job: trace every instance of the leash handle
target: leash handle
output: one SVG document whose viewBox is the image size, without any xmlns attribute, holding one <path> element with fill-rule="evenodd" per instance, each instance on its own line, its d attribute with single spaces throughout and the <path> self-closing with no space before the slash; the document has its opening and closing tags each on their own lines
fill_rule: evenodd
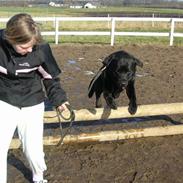
<svg viewBox="0 0 183 183">
<path fill-rule="evenodd" d="M 64 110 L 60 111 L 57 107 L 57 114 L 59 114 L 60 115 L 62 119 L 67 120 L 74 121 L 75 119 L 75 114 L 72 108 L 69 104 L 65 104 L 70 113 L 69 117 L 65 117 L 63 114 Z"/>
<path fill-rule="evenodd" d="M 58 118 L 59 120 L 60 128 L 61 138 L 57 145 L 58 146 L 63 145 L 63 141 L 65 136 L 68 134 L 71 129 L 73 122 L 75 119 L 75 114 L 73 110 L 69 104 L 65 104 L 70 113 L 69 117 L 67 118 L 62 114 L 64 110 L 60 111 L 58 108 L 56 109 Z M 63 133 L 63 129 L 62 125 L 61 118 L 65 120 L 70 120 L 70 124 L 69 127 L 65 133 Z"/>
</svg>

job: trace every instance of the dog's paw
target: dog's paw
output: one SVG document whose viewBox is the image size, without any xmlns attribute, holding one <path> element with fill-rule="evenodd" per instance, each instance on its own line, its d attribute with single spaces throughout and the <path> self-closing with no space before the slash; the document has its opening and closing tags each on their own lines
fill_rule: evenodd
<svg viewBox="0 0 183 183">
<path fill-rule="evenodd" d="M 117 108 L 117 104 L 113 101 L 109 102 L 111 103 L 108 102 L 107 104 L 111 109 L 116 110 Z"/>
<path fill-rule="evenodd" d="M 114 110 L 117 110 L 117 105 L 110 105 L 109 107 Z"/>
<path fill-rule="evenodd" d="M 96 108 L 101 108 L 102 106 L 102 104 L 96 104 Z"/>
<path fill-rule="evenodd" d="M 137 109 L 137 105 L 136 104 L 134 105 L 129 105 L 128 110 L 131 115 L 134 115 L 136 113 Z"/>
<path fill-rule="evenodd" d="M 106 102 L 108 107 L 115 110 L 117 109 L 117 106 L 115 102 L 113 97 L 109 96 L 106 97 L 104 96 Z"/>
</svg>

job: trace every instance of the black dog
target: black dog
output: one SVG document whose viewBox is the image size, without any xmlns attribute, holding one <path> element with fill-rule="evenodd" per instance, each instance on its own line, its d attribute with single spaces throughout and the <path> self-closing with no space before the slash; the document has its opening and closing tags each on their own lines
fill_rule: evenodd
<svg viewBox="0 0 183 183">
<path fill-rule="evenodd" d="M 130 114 L 135 114 L 137 109 L 136 98 L 134 82 L 135 82 L 135 77 L 136 67 L 137 65 L 141 67 L 143 66 L 143 63 L 133 56 L 128 53 L 124 51 L 120 51 L 113 53 L 104 59 L 103 64 L 99 71 L 94 77 L 91 81 L 89 85 L 89 90 L 88 97 L 91 98 L 95 92 L 96 98 L 96 107 L 101 107 L 101 101 L 100 97 L 102 93 L 107 104 L 111 109 L 117 109 L 117 106 L 114 100 L 114 99 L 119 97 L 120 93 L 126 88 L 126 92 L 129 99 L 129 106 L 128 110 Z"/>
</svg>

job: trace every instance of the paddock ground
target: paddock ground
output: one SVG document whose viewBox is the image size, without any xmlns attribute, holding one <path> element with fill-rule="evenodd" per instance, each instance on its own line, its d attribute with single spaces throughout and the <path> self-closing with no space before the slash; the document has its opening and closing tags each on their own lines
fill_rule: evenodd
<svg viewBox="0 0 183 183">
<path fill-rule="evenodd" d="M 101 143 L 65 145 L 59 147 L 53 146 L 45 146 L 45 156 L 48 169 L 45 174 L 50 183 L 146 183 L 183 183 L 183 178 L 182 174 L 183 166 L 183 135 L 174 136 L 145 138 L 139 139 L 123 140 L 119 142 L 109 142 Z M 151 104 L 160 103 L 183 102 L 183 47 L 177 47 L 145 45 L 124 45 L 120 46 L 98 45 L 83 45 L 77 44 L 73 45 L 52 45 L 53 52 L 62 70 L 61 79 L 62 84 L 74 109 L 90 108 L 94 107 L 94 98 L 90 99 L 87 98 L 87 90 L 89 82 L 100 66 L 103 58 L 113 52 L 122 49 L 127 51 L 141 60 L 144 64 L 144 68 L 137 68 L 136 91 L 138 104 Z M 82 132 L 92 132 L 104 130 L 114 130 L 128 128 L 148 127 L 157 126 L 173 125 L 183 123 L 183 115 L 173 115 L 171 116 L 164 116 L 150 117 L 131 119 L 123 119 L 111 121 L 109 120 L 101 122 L 89 123 L 85 126 L 82 122 L 79 125 L 75 124 L 71 132 L 75 133 Z M 10 150 L 8 158 L 8 183 L 26 183 L 30 182 L 31 174 L 24 156 L 21 150 Z M 124 92 L 117 101 L 119 106 L 125 106 L 129 104 L 125 93 Z M 59 129 L 51 129 L 47 126 L 45 130 L 45 134 L 53 134 L 59 133 Z"/>
</svg>

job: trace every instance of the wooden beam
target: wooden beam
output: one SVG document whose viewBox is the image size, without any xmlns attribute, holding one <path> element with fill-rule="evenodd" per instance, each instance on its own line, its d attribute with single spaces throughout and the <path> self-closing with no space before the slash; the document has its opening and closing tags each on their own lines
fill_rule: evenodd
<svg viewBox="0 0 183 183">
<path fill-rule="evenodd" d="M 77 135 L 66 135 L 64 139 L 63 140 L 63 144 L 81 143 L 88 142 L 97 142 L 112 141 L 116 141 L 125 139 L 129 139 L 147 137 L 163 136 L 172 135 L 176 135 L 183 134 L 183 125 L 175 125 L 173 126 L 152 127 L 150 128 L 130 129 L 126 129 L 114 131 L 106 131 L 94 133 L 84 133 Z M 46 136 L 48 137 L 44 137 L 44 145 L 57 145 L 60 139 L 60 136 Z M 17 139 L 13 139 L 11 143 L 10 149 L 16 149 L 20 147 L 20 141 Z"/>
<path fill-rule="evenodd" d="M 156 104 L 144 105 L 140 105 L 139 104 L 138 109 L 135 115 L 131 115 L 128 111 L 128 107 L 118 107 L 118 109 L 116 110 L 112 110 L 104 108 L 100 108 L 75 110 L 75 114 L 76 116 L 75 121 L 82 121 L 95 120 L 121 118 L 126 118 L 137 117 L 148 116 L 167 115 L 175 114 L 179 114 L 183 113 L 183 103 L 169 103 L 167 104 Z M 55 111 L 46 111 L 44 117 L 44 122 L 47 123 L 53 123 L 58 122 L 58 118 Z M 62 119 L 62 122 L 67 122 L 67 121 Z"/>
<path fill-rule="evenodd" d="M 75 110 L 76 117 L 75 121 L 82 121 L 97 120 L 104 119 L 125 118 L 138 117 L 147 116 L 168 115 L 175 114 L 179 114 L 183 113 L 183 103 L 171 103 L 167 104 L 157 104 L 143 105 L 139 105 L 136 114 L 134 115 L 129 114 L 128 107 L 118 107 L 118 110 L 111 110 L 103 108 L 95 109 L 87 109 Z M 93 133 L 88 134 L 84 133 L 77 135 L 66 135 L 64 139 L 64 144 L 75 143 L 86 142 L 90 142 L 99 141 L 97 142 L 106 141 L 110 141 L 126 139 L 144 137 L 159 136 L 174 135 L 183 134 L 183 125 L 176 125 L 174 126 L 170 126 L 158 127 L 139 129 L 132 129 L 126 130 L 126 129 L 115 131 L 108 131 Z M 46 123 L 54 123 L 59 121 L 54 111 L 45 112 L 44 118 Z M 55 145 L 59 142 L 60 136 L 51 137 L 53 136 L 44 137 L 44 145 Z M 20 141 L 17 139 L 13 139 L 10 148 L 15 149 L 20 147 Z M 63 123 L 68 121 L 62 120 Z"/>
</svg>

